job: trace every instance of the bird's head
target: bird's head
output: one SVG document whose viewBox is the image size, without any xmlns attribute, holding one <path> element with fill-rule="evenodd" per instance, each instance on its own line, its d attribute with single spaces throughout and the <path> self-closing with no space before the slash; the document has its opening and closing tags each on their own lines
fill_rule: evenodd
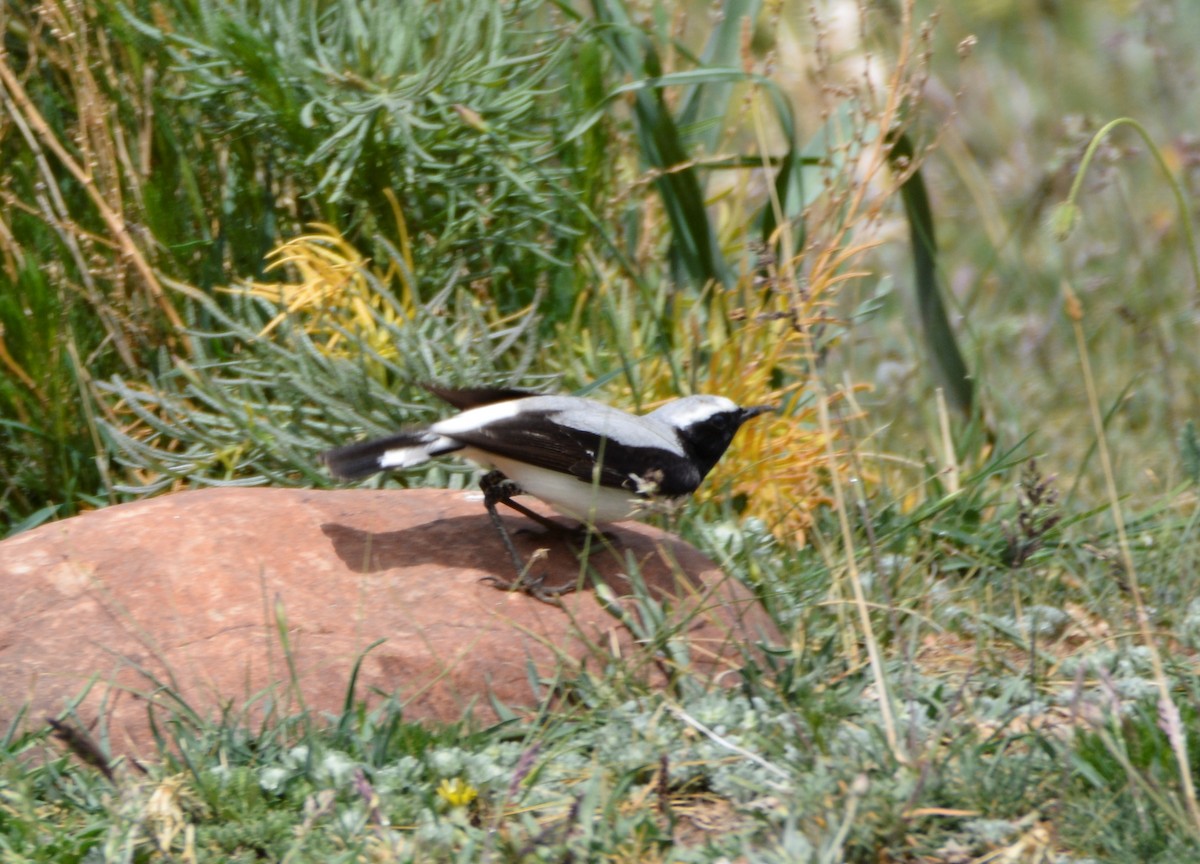
<svg viewBox="0 0 1200 864">
<path fill-rule="evenodd" d="M 713 395 L 695 395 L 674 400 L 653 411 L 649 416 L 669 426 L 676 432 L 682 445 L 701 470 L 702 476 L 707 474 L 726 451 L 738 429 L 748 420 L 761 414 L 777 410 L 776 406 L 768 405 L 741 407 L 727 398 Z"/>
</svg>

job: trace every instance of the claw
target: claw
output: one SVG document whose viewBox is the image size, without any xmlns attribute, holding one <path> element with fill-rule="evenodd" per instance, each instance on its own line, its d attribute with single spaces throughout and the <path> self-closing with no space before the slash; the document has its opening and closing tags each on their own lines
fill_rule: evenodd
<svg viewBox="0 0 1200 864">
<path fill-rule="evenodd" d="M 480 487 L 484 494 L 484 502 L 490 518 L 509 554 L 517 574 L 514 580 L 506 580 L 494 575 L 485 576 L 481 580 L 503 590 L 524 592 L 543 602 L 558 605 L 557 597 L 577 590 L 574 582 L 552 588 L 544 588 L 545 574 L 530 578 L 529 571 L 536 562 L 546 557 L 546 550 L 538 550 L 526 565 L 513 543 L 510 533 L 499 515 L 496 504 L 503 503 L 557 532 L 565 530 L 563 526 L 513 501 L 511 497 L 522 492 L 519 486 L 498 471 L 492 471 L 480 479 Z"/>
<path fill-rule="evenodd" d="M 553 605 L 561 605 L 558 598 L 577 590 L 577 585 L 573 582 L 549 588 L 544 586 L 545 574 L 532 578 L 520 578 L 513 580 L 506 580 L 494 575 L 483 576 L 480 581 L 485 582 L 500 590 L 522 592 L 540 601 Z"/>
</svg>

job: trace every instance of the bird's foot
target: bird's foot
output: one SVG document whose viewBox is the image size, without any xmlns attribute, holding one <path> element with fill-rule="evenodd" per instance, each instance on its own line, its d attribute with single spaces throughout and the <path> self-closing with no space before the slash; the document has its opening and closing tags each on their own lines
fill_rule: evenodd
<svg viewBox="0 0 1200 864">
<path fill-rule="evenodd" d="M 555 530 L 561 530 L 562 526 L 513 502 L 510 497 L 521 492 L 518 486 L 498 471 L 493 471 L 483 477 L 479 483 L 484 493 L 484 503 L 490 518 L 508 553 L 517 575 L 515 579 L 510 580 L 494 575 L 485 576 L 481 580 L 503 590 L 523 592 L 543 602 L 559 606 L 557 598 L 576 589 L 574 582 L 548 589 L 545 585 L 545 574 L 532 576 L 530 572 L 533 566 L 546 557 L 548 550 L 541 549 L 534 553 L 528 563 L 524 562 L 497 510 L 497 504 L 502 503 L 542 520 Z"/>
<path fill-rule="evenodd" d="M 578 557 L 589 556 L 602 547 L 612 548 L 616 540 L 615 535 L 599 531 L 585 523 L 569 527 L 540 514 L 511 499 L 524 492 L 519 486 L 499 471 L 491 471 L 480 479 L 480 487 L 484 494 L 484 503 L 492 522 L 512 561 L 517 577 L 511 580 L 493 575 L 485 576 L 482 580 L 502 590 L 523 592 L 544 602 L 558 605 L 558 597 L 579 589 L 575 581 L 549 588 L 545 586 L 545 574 L 534 576 L 529 573 L 535 564 L 546 557 L 546 550 L 537 551 L 526 564 L 513 543 L 509 530 L 499 516 L 497 505 L 502 503 L 540 524 L 546 532 L 567 537 L 568 543 Z M 516 533 L 534 533 L 532 529 L 521 528 Z"/>
<path fill-rule="evenodd" d="M 495 575 L 484 576 L 481 580 L 500 590 L 521 592 L 552 605 L 561 605 L 558 598 L 578 589 L 574 581 L 551 587 L 545 585 L 546 576 L 545 572 L 534 577 L 530 572 L 534 565 L 547 556 L 547 550 L 539 549 L 531 557 L 528 564 L 519 568 L 517 577 L 511 580 Z"/>
<path fill-rule="evenodd" d="M 487 583 L 500 590 L 524 593 L 542 602 L 557 606 L 561 605 L 559 598 L 576 591 L 578 587 L 574 581 L 550 587 L 545 586 L 545 573 L 532 578 L 527 574 L 523 574 L 515 579 L 509 580 L 493 575 L 482 577 L 480 581 Z"/>
</svg>

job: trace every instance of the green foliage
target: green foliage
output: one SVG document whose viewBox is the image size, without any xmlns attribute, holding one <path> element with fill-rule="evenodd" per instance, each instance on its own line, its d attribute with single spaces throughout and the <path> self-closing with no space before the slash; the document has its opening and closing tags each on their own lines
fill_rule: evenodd
<svg viewBox="0 0 1200 864">
<path fill-rule="evenodd" d="M 556 324 L 573 316 L 586 287 L 621 292 L 629 282 L 659 317 L 639 355 L 619 358 L 626 374 L 664 344 L 680 350 L 667 364 L 677 385 L 685 354 L 709 351 L 708 345 L 680 345 L 673 290 L 695 309 L 735 288 L 752 308 L 770 305 L 773 289 L 782 285 L 792 319 L 810 314 L 814 300 L 793 279 L 817 178 L 804 176 L 828 159 L 839 184 L 854 183 L 838 164 L 838 142 L 803 157 L 790 100 L 771 79 L 740 69 L 741 35 L 760 10 L 755 3 L 733 3 L 691 69 L 664 69 L 661 56 L 682 53 L 658 28 L 642 29 L 623 3 L 597 2 L 591 22 L 552 6 L 464 1 L 400 4 L 362 0 L 159 4 L 134 8 L 100 0 L 84 19 L 70 6 L 33 10 L 11 34 L 28 57 L 49 56 L 65 89 L 24 74 L 30 124 L 39 111 L 51 119 L 38 146 L 66 153 L 56 162 L 38 159 L 24 136 L 0 137 L 28 171 L 60 190 L 63 214 L 22 210 L 11 241 L 22 261 L 46 241 L 65 245 L 72 266 L 39 292 L 83 313 L 67 319 L 82 367 L 68 365 L 61 351 L 22 347 L 11 366 L 35 371 L 46 357 L 55 395 L 34 394 L 19 375 L 5 395 L 25 402 L 6 487 L 16 520 L 24 525 L 87 503 L 166 485 L 171 477 L 127 483 L 107 477 L 91 419 L 69 431 L 55 412 L 79 400 L 91 407 L 90 380 L 149 381 L 188 364 L 200 378 L 231 349 L 208 337 L 202 358 L 186 356 L 199 345 L 184 330 L 228 332 L 229 304 L 209 292 L 216 285 L 262 274 L 265 252 L 309 220 L 331 223 L 377 260 L 389 260 L 404 273 L 405 288 L 423 293 L 453 283 L 509 312 L 536 304 Z M 746 170 L 763 165 L 776 192 L 722 226 L 710 208 L 712 169 Z M 733 159 L 715 152 L 746 88 L 760 94 L 783 144 L 778 156 L 765 141 L 736 141 Z M 244 442 L 196 430 L 211 449 L 204 455 L 181 422 L 184 447 L 159 443 L 228 481 L 281 476 L 279 471 L 238 476 Z M 619 173 L 634 168 L 655 184 L 665 224 L 645 196 L 618 186 Z M 108 165 L 87 190 L 71 184 L 81 164 Z M 798 387 L 799 351 L 791 351 L 791 367 L 776 370 L 779 386 Z M 766 272 L 756 250 L 758 230 L 784 273 Z M 45 332 L 58 332 L 57 309 L 31 304 Z M 819 271 L 820 294 L 840 278 L 843 262 Z M 122 122 L 101 124 L 79 106 L 96 103 Z M 643 164 L 613 158 L 631 140 L 636 142 Z M 80 70 L 110 62 L 113 71 L 101 80 Z M 236 413 L 236 404 L 213 393 L 211 407 Z M 37 199 L 33 186 L 16 184 L 17 200 Z M 44 478 L 44 491 L 16 477 L 18 471 Z M 70 44 L 52 35 L 74 30 L 86 35 Z M 140 129 L 135 153 L 122 130 Z M 841 214 L 838 230 L 849 231 L 856 217 Z M 396 233 L 401 254 L 393 255 L 385 238 Z M 88 256 L 106 261 L 107 272 L 84 262 Z M 632 118 L 620 109 L 627 94 L 632 100 Z M 311 476 L 301 459 L 292 473 Z M 562 332 L 574 344 L 583 334 Z"/>
<path fill-rule="evenodd" d="M 239 176 L 277 176 L 278 191 L 304 198 L 321 221 L 345 227 L 352 237 L 372 238 L 390 224 L 391 208 L 385 193 L 394 192 L 414 239 L 415 269 L 437 281 L 446 261 L 458 261 L 473 279 L 488 279 L 494 299 L 508 310 L 530 303 L 552 266 L 560 270 L 577 253 L 589 203 L 578 191 L 584 173 L 598 168 L 594 152 L 556 147 L 570 114 L 556 109 L 596 89 L 597 68 L 585 58 L 577 68 L 565 62 L 580 43 L 571 29 L 554 25 L 540 4 L 505 4 L 464 0 L 433 3 L 397 3 L 380 0 L 292 0 L 273 4 L 247 1 L 221 4 L 180 4 L 170 29 L 139 21 L 139 30 L 169 48 L 182 84 L 178 98 L 198 112 L 200 128 L 217 139 L 235 142 L 231 152 Z"/>
<path fill-rule="evenodd" d="M 936 373 L 936 380 L 948 391 L 952 405 L 965 414 L 970 414 L 974 400 L 973 386 L 948 318 L 937 279 L 937 245 L 933 212 L 924 180 L 919 169 L 911 170 L 899 189 L 908 219 L 914 260 L 914 284 L 920 320 L 928 354 Z M 902 174 L 907 172 L 915 155 L 912 143 L 906 133 L 896 136 L 889 157 Z"/>
<path fill-rule="evenodd" d="M 1185 772 L 1200 763 L 1198 566 L 1194 300 L 1195 258 L 1187 215 L 1195 153 L 1178 129 L 1194 126 L 1194 8 L 1176 3 L 1180 24 L 1131 20 L 1117 3 L 1030 11 L 1027 3 L 965 4 L 943 20 L 905 73 L 837 77 L 840 57 L 868 68 L 906 32 L 882 7 L 865 3 L 853 45 L 818 13 L 730 0 L 696 40 L 695 11 L 594 0 L 589 19 L 565 4 L 319 0 L 91 3 L 5 4 L 0 198 L 0 507 L 11 531 L 124 496 L 204 483 L 326 484 L 313 456 L 325 446 L 434 415 L 417 381 L 609 388 L 633 406 L 685 389 L 791 385 L 789 411 L 821 398 L 794 388 L 804 375 L 879 384 L 870 394 L 847 387 L 838 441 L 850 487 L 844 511 L 814 503 L 804 549 L 781 541 L 775 528 L 805 500 L 724 479 L 718 499 L 680 516 L 681 532 L 757 593 L 780 627 L 780 641 L 747 658 L 741 687 L 711 692 L 682 672 L 651 692 L 620 662 L 562 681 L 540 717 L 486 729 L 409 723 L 391 700 L 369 709 L 349 695 L 338 717 L 278 714 L 256 724 L 234 707 L 212 723 L 182 705 L 158 726 L 164 753 L 147 778 L 118 765 L 115 785 L 14 724 L 0 740 L 0 858 L 7 860 L 834 860 L 1032 858 L 1195 861 L 1198 825 Z M 1129 543 L 1109 525 L 1085 476 L 1095 441 L 1082 418 L 1077 356 L 1059 344 L 1063 282 L 1074 285 L 1121 480 Z M 267 275 L 265 254 L 315 220 L 330 223 L 370 260 L 344 258 L 310 303 L 297 301 L 299 259 Z M 787 432 L 745 447 L 761 468 L 773 446 L 815 487 L 840 469 L 810 462 L 803 419 Z M 682 668 L 687 648 L 645 596 L 628 626 Z M 1134 113 L 1166 187 L 1091 119 Z M 923 339 L 955 406 L 975 405 L 964 429 L 939 414 L 911 349 Z M 945 95 L 944 158 L 921 146 L 925 88 Z M 938 292 L 951 285 L 979 367 L 970 383 Z M 914 271 L 919 340 L 888 274 Z M 433 468 L 392 482 L 463 483 L 461 469 Z M 787 65 L 812 36 L 818 68 Z M 745 518 L 751 500 L 771 502 L 771 518 Z M 215 291 L 253 277 L 255 294 Z M 905 110 L 879 116 L 884 91 Z M 805 351 L 778 348 L 803 332 Z M 1054 38 L 1028 40 L 1031 21 Z"/>
<path fill-rule="evenodd" d="M 311 2 L 127 5 L 97 0 L 82 6 L 18 5 L 0 19 L 6 48 L 6 108 L 0 115 L 0 153 L 5 165 L 6 224 L 0 235 L 7 288 L 0 295 L 0 408 L 5 446 L 0 457 L 0 502 L 10 531 L 101 503 L 113 493 L 90 416 L 92 380 L 152 378 L 188 349 L 184 326 L 216 330 L 226 304 L 210 302 L 212 287 L 263 273 L 267 251 L 312 220 L 331 221 L 372 242 L 377 259 L 386 258 L 399 215 L 406 269 L 427 296 L 446 284 L 482 286 L 496 304 L 513 311 L 549 294 L 549 306 L 569 309 L 583 273 L 573 268 L 592 207 L 607 190 L 609 136 L 601 128 L 560 147 L 566 124 L 600 97 L 602 67 L 589 44 L 568 69 L 574 32 L 556 26 L 540 4 Z M 144 256 L 143 267 L 130 266 L 131 253 Z"/>
<path fill-rule="evenodd" d="M 96 443 L 87 412 L 91 398 L 87 369 L 83 366 L 91 339 L 80 345 L 75 334 L 92 329 L 85 306 L 58 295 L 44 271 L 25 265 L 14 282 L 0 292 L 0 357 L 8 368 L 0 380 L 0 522 L 0 535 L 32 527 L 51 518 L 72 515 L 79 503 L 103 504 L 101 474 L 94 456 Z"/>
<path fill-rule="evenodd" d="M 1200 853 L 1200 839 L 1173 787 L 1174 762 L 1163 712 L 1152 700 L 1143 700 L 1128 707 L 1122 718 L 1112 718 L 1083 733 L 1071 756 L 1072 772 L 1079 795 L 1070 797 L 1068 824 L 1072 839 L 1107 860 L 1186 861 Z M 1192 706 L 1184 704 L 1182 719 L 1184 729 L 1191 730 L 1192 759 L 1200 758 L 1200 744 L 1196 738 L 1197 714 Z"/>
<path fill-rule="evenodd" d="M 1195 485 L 1200 485 L 1200 439 L 1194 421 L 1189 420 L 1185 423 L 1180 442 L 1181 456 L 1185 477 Z"/>
<path fill-rule="evenodd" d="M 416 386 L 425 381 L 464 385 L 529 383 L 536 342 L 531 314 L 498 327 L 471 297 L 452 284 L 411 311 L 399 302 L 371 270 L 359 273 L 381 301 L 360 325 L 382 335 L 384 348 L 373 350 L 347 322 L 333 320 L 332 328 L 356 347 L 352 357 L 331 354 L 316 344 L 304 321 L 286 316 L 271 338 L 259 334 L 281 310 L 267 301 L 244 295 L 225 310 L 212 301 L 199 301 L 205 315 L 218 329 L 190 333 L 190 360 L 164 358 L 156 375 L 130 380 L 118 375 L 96 385 L 109 407 L 101 429 L 110 449 L 132 477 L 145 477 L 144 485 L 120 484 L 117 491 L 146 494 L 186 480 L 192 485 L 231 485 L 324 486 L 332 481 L 315 459 L 319 452 L 362 433 L 383 435 L 429 411 L 436 400 Z"/>
<path fill-rule="evenodd" d="M 608 48 L 622 72 L 649 84 L 634 91 L 634 110 L 639 147 L 646 162 L 659 175 L 655 181 L 672 227 L 672 245 L 678 260 L 695 286 L 702 287 L 712 282 L 728 286 L 731 278 L 705 211 L 705 200 L 701 184 L 674 119 L 657 84 L 663 73 L 656 47 L 642 30 L 634 26 L 623 2 L 595 0 L 593 9 L 599 28 L 597 34 Z"/>
<path fill-rule="evenodd" d="M 1123 126 L 1133 127 L 1147 146 L 1164 176 L 1164 181 L 1174 195 L 1179 224 L 1183 234 L 1193 277 L 1193 289 L 1200 293 L 1200 253 L 1197 249 L 1191 217 L 1181 183 L 1172 175 L 1162 152 L 1144 126 L 1136 120 L 1127 117 L 1114 119 L 1096 132 L 1083 155 L 1077 172 L 1066 200 L 1059 205 L 1052 217 L 1056 238 L 1061 242 L 1066 240 L 1078 221 L 1082 212 L 1077 200 L 1090 164 L 1108 135 Z"/>
</svg>

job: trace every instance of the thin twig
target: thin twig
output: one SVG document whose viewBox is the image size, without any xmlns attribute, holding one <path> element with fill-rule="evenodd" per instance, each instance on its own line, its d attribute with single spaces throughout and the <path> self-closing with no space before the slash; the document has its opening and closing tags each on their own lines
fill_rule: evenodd
<svg viewBox="0 0 1200 864">
<path fill-rule="evenodd" d="M 1178 717 L 1178 709 L 1173 700 L 1162 659 L 1152 629 L 1130 547 L 1109 451 L 1107 445 L 1104 425 L 1082 325 L 1083 311 L 1082 303 L 1069 284 L 1064 281 L 1065 307 L 1073 327 L 1083 378 L 1112 515 L 1116 529 L 1127 583 L 1134 604 L 1139 633 L 1149 654 L 1160 701 L 1160 714 Z M 1194 832 L 1200 832 L 1200 812 L 1187 748 L 1186 731 L 1180 723 L 1164 730 L 1176 759 L 1186 806 Z"/>
<path fill-rule="evenodd" d="M 80 166 L 57 138 L 28 95 L 7 62 L 7 52 L 0 52 L 0 83 L 6 90 L 11 101 L 45 147 L 49 150 L 86 191 L 124 256 L 128 258 L 142 279 L 147 291 L 155 300 L 174 328 L 181 331 L 185 329 L 182 320 L 163 292 L 162 287 L 148 262 L 132 239 L 121 216 L 109 207 L 91 175 Z"/>
</svg>

